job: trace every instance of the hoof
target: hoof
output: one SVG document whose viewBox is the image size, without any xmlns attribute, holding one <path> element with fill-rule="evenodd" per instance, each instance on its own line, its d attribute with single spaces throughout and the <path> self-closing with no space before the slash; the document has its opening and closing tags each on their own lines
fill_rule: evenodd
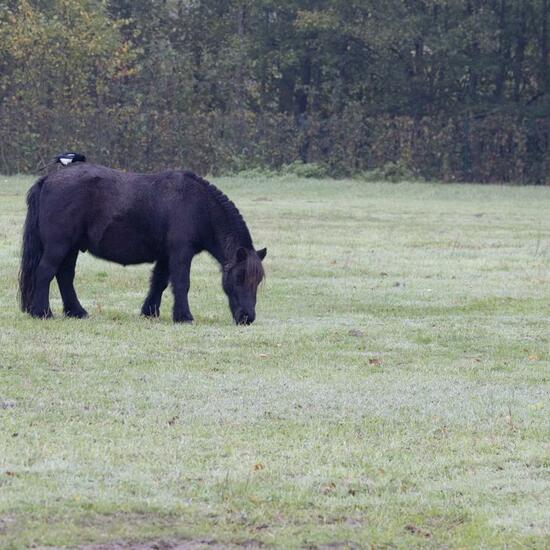
<svg viewBox="0 0 550 550">
<path fill-rule="evenodd" d="M 31 309 L 28 313 L 29 313 L 31 317 L 38 319 L 48 319 L 53 318 L 53 314 L 50 308 L 46 309 L 48 310 L 41 310 L 43 311 Z"/>
<path fill-rule="evenodd" d="M 174 317 L 173 320 L 174 323 L 181 323 L 192 324 L 194 319 L 192 318 L 194 317 L 190 316 L 188 317 Z"/>
<path fill-rule="evenodd" d="M 147 304 L 142 307 L 141 311 L 141 315 L 147 317 L 159 317 L 160 313 L 160 308 L 154 305 L 149 305 Z"/>
<path fill-rule="evenodd" d="M 88 315 L 87 311 L 82 308 L 81 309 L 69 310 L 65 310 L 64 313 L 66 317 L 73 318 L 83 319 L 88 317 Z"/>
</svg>

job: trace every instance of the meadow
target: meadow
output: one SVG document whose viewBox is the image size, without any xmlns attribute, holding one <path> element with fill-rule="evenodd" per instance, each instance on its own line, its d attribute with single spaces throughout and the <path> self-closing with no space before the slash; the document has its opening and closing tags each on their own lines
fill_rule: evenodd
<svg viewBox="0 0 550 550">
<path fill-rule="evenodd" d="M 147 289 L 150 266 L 121 267 L 81 254 L 77 267 L 76 289 L 90 317 L 85 320 L 64 319 L 56 284 L 52 285 L 54 320 L 31 320 L 17 309 L 17 275 L 25 193 L 32 178 L 0 176 L 0 548 L 259 548 L 548 548 L 550 544 L 550 188 L 298 179 L 292 176 L 211 178 L 234 200 L 245 217 L 257 247 L 267 246 L 266 279 L 260 292 L 255 323 L 247 328 L 232 324 L 217 265 L 207 255 L 196 258 L 192 270 L 190 302 L 196 323 L 177 327 L 170 322 L 171 296 L 167 291 L 159 320 L 140 319 L 139 310 Z"/>
</svg>

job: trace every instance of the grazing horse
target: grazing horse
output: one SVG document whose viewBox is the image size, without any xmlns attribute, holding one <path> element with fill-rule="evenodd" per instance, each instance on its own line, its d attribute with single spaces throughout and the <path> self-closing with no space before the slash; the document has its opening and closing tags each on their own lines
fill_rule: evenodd
<svg viewBox="0 0 550 550">
<path fill-rule="evenodd" d="M 237 324 L 249 324 L 254 321 L 257 289 L 264 276 L 262 263 L 267 249 L 255 250 L 246 224 L 235 205 L 216 187 L 191 172 L 169 171 L 149 175 L 124 172 L 84 162 L 78 162 L 38 179 L 27 194 L 27 214 L 24 228 L 21 265 L 19 278 L 21 309 L 34 317 L 44 318 L 52 316 L 49 304 L 49 289 L 52 279 L 56 277 L 62 298 L 65 315 L 80 318 L 88 316 L 77 297 L 73 284 L 78 253 L 88 251 L 95 256 L 124 265 L 154 262 L 149 292 L 140 312 L 146 316 L 158 316 L 163 293 L 170 280 L 175 298 L 173 313 L 173 322 L 189 322 L 193 321 L 188 302 L 191 263 L 194 256 L 203 251 L 209 252 L 222 266 L 222 286 L 228 298 L 232 316 Z"/>
</svg>

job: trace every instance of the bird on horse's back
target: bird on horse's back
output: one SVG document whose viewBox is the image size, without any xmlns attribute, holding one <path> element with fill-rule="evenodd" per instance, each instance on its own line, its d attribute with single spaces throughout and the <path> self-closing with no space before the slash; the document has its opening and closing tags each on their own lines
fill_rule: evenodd
<svg viewBox="0 0 550 550">
<path fill-rule="evenodd" d="M 48 290 L 53 276 L 57 278 L 67 315 L 81 317 L 86 315 L 76 296 L 73 284 L 75 263 L 79 251 L 88 251 L 98 257 L 125 265 L 155 261 L 149 293 L 142 308 L 143 315 L 158 315 L 163 292 L 170 281 L 175 295 L 173 317 L 175 321 L 192 321 L 188 305 L 189 273 L 192 256 L 207 250 L 222 266 L 222 281 L 234 319 L 238 323 L 251 323 L 255 317 L 256 290 L 264 275 L 262 262 L 267 250 L 256 251 L 244 220 L 233 203 L 212 184 L 190 172 L 170 171 L 154 174 L 136 174 L 82 162 L 78 162 L 39 179 L 29 191 L 27 198 L 28 210 L 24 233 L 20 283 L 22 309 L 37 317 L 50 317 Z"/>
</svg>

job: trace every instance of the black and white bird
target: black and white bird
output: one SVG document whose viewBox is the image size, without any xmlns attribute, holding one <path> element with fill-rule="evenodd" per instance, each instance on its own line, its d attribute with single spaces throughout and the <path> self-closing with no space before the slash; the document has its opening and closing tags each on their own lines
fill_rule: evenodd
<svg viewBox="0 0 550 550">
<path fill-rule="evenodd" d="M 86 157 L 82 154 L 74 152 L 67 152 L 58 155 L 54 157 L 54 163 L 59 163 L 66 166 L 74 162 L 86 162 Z"/>
</svg>

